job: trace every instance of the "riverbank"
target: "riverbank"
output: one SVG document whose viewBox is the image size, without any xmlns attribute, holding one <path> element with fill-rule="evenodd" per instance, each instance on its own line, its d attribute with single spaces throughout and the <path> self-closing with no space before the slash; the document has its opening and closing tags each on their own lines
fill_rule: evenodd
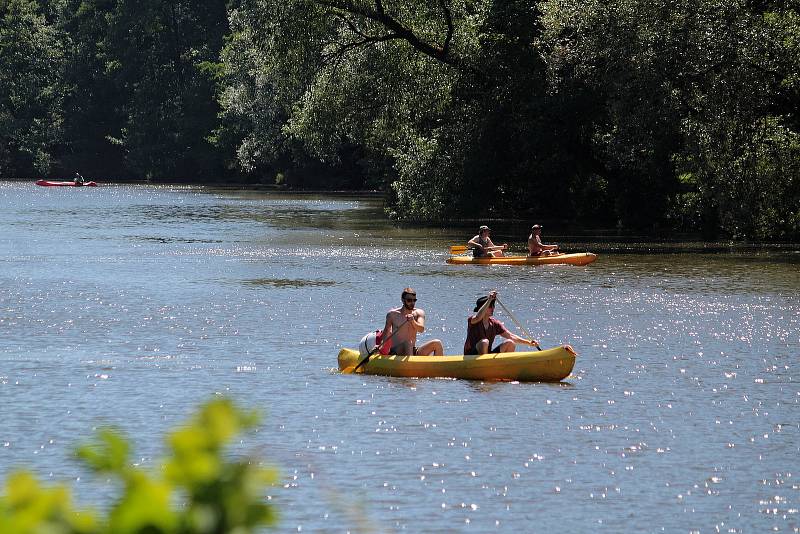
<svg viewBox="0 0 800 534">
<path fill-rule="evenodd" d="M 669 238 L 665 238 L 663 228 L 651 233 L 640 231 L 598 226 L 582 227 L 569 220 L 528 220 L 495 218 L 479 219 L 460 219 L 441 221 L 416 222 L 394 221 L 398 228 L 433 228 L 462 231 L 467 241 L 481 224 L 492 226 L 494 242 L 508 242 L 513 252 L 523 253 L 526 249 L 526 242 L 531 223 L 543 224 L 543 241 L 562 243 L 562 248 L 574 251 L 590 250 L 596 253 L 652 254 L 657 253 L 731 253 L 751 255 L 768 252 L 783 252 L 792 260 L 794 254 L 800 257 L 800 243 L 776 240 L 768 241 L 704 240 L 699 233 L 681 233 L 671 232 Z M 325 196 L 355 198 L 375 201 L 375 217 L 383 217 L 380 202 L 386 195 L 382 190 L 318 190 L 295 189 L 272 184 L 219 182 L 215 183 L 160 182 L 142 180 L 116 180 L 108 182 L 92 177 L 101 185 L 134 185 L 168 187 L 198 187 L 212 191 L 280 194 L 305 198 Z M 35 182 L 35 178 L 5 178 L 12 182 Z"/>
</svg>

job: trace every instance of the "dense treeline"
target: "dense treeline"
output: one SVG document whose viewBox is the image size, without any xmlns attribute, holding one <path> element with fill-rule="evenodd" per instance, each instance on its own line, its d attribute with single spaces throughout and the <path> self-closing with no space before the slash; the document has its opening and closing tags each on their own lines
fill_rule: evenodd
<svg viewBox="0 0 800 534">
<path fill-rule="evenodd" d="M 191 0 L 0 0 L 0 176 L 63 175 L 79 170 L 89 178 L 254 182 L 318 188 L 379 188 L 387 191 L 387 209 L 400 219 L 444 219 L 454 217 L 532 217 L 651 230 L 676 229 L 755 239 L 800 237 L 800 6 L 797 1 L 749 0 L 242 0 L 223 2 Z"/>
</svg>

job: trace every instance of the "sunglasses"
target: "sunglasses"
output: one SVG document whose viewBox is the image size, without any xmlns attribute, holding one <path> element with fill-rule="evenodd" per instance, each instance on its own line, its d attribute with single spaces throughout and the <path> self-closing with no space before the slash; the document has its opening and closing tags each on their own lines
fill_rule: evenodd
<svg viewBox="0 0 800 534">
<path fill-rule="evenodd" d="M 417 300 L 417 298 L 410 298 L 406 297 L 406 298 L 402 299 L 407 302 L 416 302 Z"/>
</svg>

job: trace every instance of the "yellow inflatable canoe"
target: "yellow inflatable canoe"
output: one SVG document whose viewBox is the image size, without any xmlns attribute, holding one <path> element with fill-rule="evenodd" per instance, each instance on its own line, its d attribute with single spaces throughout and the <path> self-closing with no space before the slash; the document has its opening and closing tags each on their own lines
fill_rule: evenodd
<svg viewBox="0 0 800 534">
<path fill-rule="evenodd" d="M 536 257 L 520 256 L 487 257 L 477 258 L 470 256 L 452 256 L 447 259 L 447 263 L 460 265 L 475 264 L 523 265 L 560 264 L 568 264 L 581 266 L 589 264 L 593 262 L 597 259 L 597 255 L 589 252 L 577 253 L 561 254 L 549 256 L 540 256 Z"/>
<path fill-rule="evenodd" d="M 468 356 L 461 355 L 441 356 L 414 356 L 376 355 L 358 369 L 357 373 L 399 377 L 438 378 L 455 378 L 492 381 L 499 380 L 558 382 L 570 375 L 575 363 L 576 354 L 569 346 L 560 346 L 536 352 L 516 352 Z M 338 363 L 340 371 L 351 370 L 364 358 L 358 351 L 345 348 L 339 352 Z"/>
</svg>

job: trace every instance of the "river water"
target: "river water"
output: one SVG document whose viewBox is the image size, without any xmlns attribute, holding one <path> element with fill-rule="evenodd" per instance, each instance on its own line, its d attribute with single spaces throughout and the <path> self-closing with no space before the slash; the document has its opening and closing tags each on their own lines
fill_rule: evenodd
<svg viewBox="0 0 800 534">
<path fill-rule="evenodd" d="M 542 532 L 799 532 L 800 509 L 800 254 L 794 251 L 706 254 L 603 254 L 589 267 L 446 266 L 447 245 L 464 242 L 473 232 L 454 229 L 397 227 L 385 220 L 373 199 L 316 197 L 193 188 L 119 185 L 94 188 L 41 188 L 28 183 L 0 183 L 0 476 L 19 466 L 33 469 L 43 480 L 67 482 L 81 505 L 107 505 L 114 484 L 96 480 L 71 458 L 72 451 L 101 425 L 121 426 L 134 440 L 136 463 L 153 468 L 163 453 L 162 435 L 217 393 L 265 414 L 259 431 L 244 438 L 241 448 L 260 454 L 280 471 L 280 483 L 267 492 L 280 513 L 279 531 Z M 381 326 L 387 308 L 398 306 L 402 287 L 413 286 L 428 317 L 425 338 L 440 337 L 448 353 L 461 353 L 466 319 L 476 298 L 492 289 L 544 347 L 570 342 L 580 354 L 573 375 L 561 384 L 499 383 L 341 375 L 335 370 L 337 351 Z M 571 246 L 567 238 L 546 234 L 545 239 Z M 498 318 L 513 326 L 498 308 Z"/>
</svg>

